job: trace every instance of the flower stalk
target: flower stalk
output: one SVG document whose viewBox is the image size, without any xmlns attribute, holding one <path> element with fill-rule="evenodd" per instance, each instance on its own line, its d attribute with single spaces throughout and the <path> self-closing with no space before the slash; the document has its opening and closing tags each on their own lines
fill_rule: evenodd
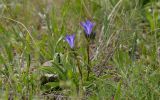
<svg viewBox="0 0 160 100">
<path fill-rule="evenodd" d="M 74 49 L 75 43 L 74 44 L 75 40 L 75 34 L 70 34 L 72 35 L 67 35 L 65 39 L 68 43 L 70 47 L 73 52 L 75 58 L 77 62 L 77 65 L 80 76 L 81 81 L 83 77 L 82 76 L 82 71 L 80 67 L 80 62 L 78 58 L 78 56 L 75 51 Z"/>
<path fill-rule="evenodd" d="M 90 48 L 89 50 L 90 46 L 90 40 L 93 39 L 94 39 L 95 35 L 95 34 L 96 33 L 92 32 L 93 28 L 95 25 L 96 24 L 92 22 L 89 20 L 84 21 L 86 22 L 81 22 L 81 26 L 83 27 L 85 35 L 87 42 L 87 48 L 86 46 L 87 54 L 87 80 L 88 80 L 90 72 L 91 72 L 91 68 L 90 55 Z"/>
</svg>

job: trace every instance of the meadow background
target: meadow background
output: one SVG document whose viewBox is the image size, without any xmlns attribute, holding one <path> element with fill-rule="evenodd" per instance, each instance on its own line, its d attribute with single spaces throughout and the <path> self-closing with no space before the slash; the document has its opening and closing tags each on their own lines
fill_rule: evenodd
<svg viewBox="0 0 160 100">
<path fill-rule="evenodd" d="M 0 100 L 160 100 L 160 0 L 0 0 Z M 89 79 L 86 79 L 88 58 L 86 49 L 87 41 L 86 41 L 83 29 L 79 23 L 89 20 L 95 23 L 94 31 L 96 35 L 89 45 L 89 56 L 91 71 Z M 71 50 L 65 39 L 65 35 L 76 33 L 75 44 L 76 51 Z M 77 68 L 77 64 L 82 68 L 83 79 L 81 79 Z M 74 54 L 78 54 L 75 59 Z"/>
</svg>

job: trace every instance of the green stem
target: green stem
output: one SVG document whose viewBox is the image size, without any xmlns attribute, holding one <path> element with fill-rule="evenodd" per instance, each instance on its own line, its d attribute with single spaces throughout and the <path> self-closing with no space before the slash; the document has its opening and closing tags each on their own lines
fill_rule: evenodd
<svg viewBox="0 0 160 100">
<path fill-rule="evenodd" d="M 83 87 L 83 80 L 82 71 L 80 65 L 80 61 L 77 54 L 74 52 L 75 57 L 77 61 L 77 66 L 79 71 L 80 77 L 81 81 L 80 79 L 79 87 L 77 88 L 79 88 L 78 95 L 81 97 L 83 94 L 82 85 Z"/>
<path fill-rule="evenodd" d="M 80 62 L 78 58 L 77 59 L 77 64 L 80 75 L 82 81 L 83 75 L 82 77 L 82 72 L 80 66 Z"/>
<path fill-rule="evenodd" d="M 90 64 L 91 66 L 90 62 L 90 58 L 89 54 L 90 54 L 89 46 L 89 42 L 88 40 L 87 49 L 87 56 L 88 60 L 87 69 L 88 73 L 87 71 L 87 80 L 88 80 L 91 69 L 90 68 Z"/>
<path fill-rule="evenodd" d="M 78 55 L 74 52 L 75 57 L 77 61 L 77 65 L 80 76 L 80 77 L 82 81 L 83 76 L 82 75 L 82 71 L 80 67 L 80 62 L 78 58 Z"/>
</svg>

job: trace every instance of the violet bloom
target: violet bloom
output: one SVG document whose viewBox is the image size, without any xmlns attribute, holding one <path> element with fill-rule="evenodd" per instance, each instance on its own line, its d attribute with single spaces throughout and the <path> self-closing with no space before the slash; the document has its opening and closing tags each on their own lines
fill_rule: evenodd
<svg viewBox="0 0 160 100">
<path fill-rule="evenodd" d="M 70 34 L 72 35 L 66 35 L 65 39 L 68 43 L 71 48 L 73 49 L 74 47 L 75 34 Z"/>
<path fill-rule="evenodd" d="M 87 35 L 89 36 L 92 32 L 92 30 L 95 25 L 95 23 L 94 23 L 89 20 L 85 21 L 87 22 L 81 22 L 81 26 L 83 27 L 86 34 Z"/>
</svg>

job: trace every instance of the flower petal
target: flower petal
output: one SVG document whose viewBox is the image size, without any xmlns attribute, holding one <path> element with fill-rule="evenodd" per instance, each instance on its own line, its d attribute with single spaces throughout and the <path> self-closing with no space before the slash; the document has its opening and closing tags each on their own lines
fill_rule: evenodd
<svg viewBox="0 0 160 100">
<path fill-rule="evenodd" d="M 81 22 L 81 26 L 83 27 L 86 34 L 89 35 L 92 33 L 92 30 L 95 24 L 93 23 L 89 20 L 85 21 L 87 22 Z"/>
<path fill-rule="evenodd" d="M 68 43 L 71 48 L 74 48 L 74 46 L 75 34 L 70 34 L 72 35 L 66 35 L 65 39 Z"/>
</svg>

